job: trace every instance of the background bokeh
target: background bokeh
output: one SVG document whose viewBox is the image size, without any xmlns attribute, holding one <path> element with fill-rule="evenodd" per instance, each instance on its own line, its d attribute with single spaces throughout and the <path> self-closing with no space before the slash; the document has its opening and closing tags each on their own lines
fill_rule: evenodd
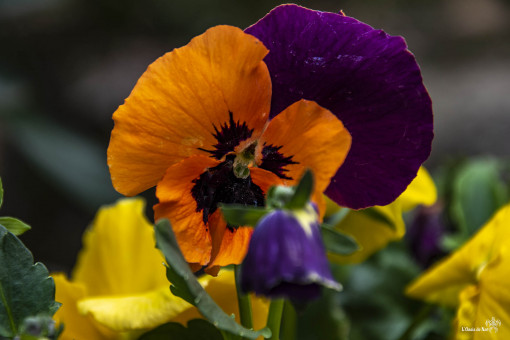
<svg viewBox="0 0 510 340">
<path fill-rule="evenodd" d="M 113 123 L 110 116 L 129 94 L 136 81 L 150 63 L 166 52 L 185 44 L 193 37 L 218 24 L 227 24 L 244 28 L 254 23 L 280 2 L 275 1 L 203 0 L 171 1 L 151 0 L 0 0 L 0 175 L 4 183 L 5 196 L 1 214 L 19 217 L 33 227 L 21 239 L 32 250 L 37 261 L 42 261 L 52 270 L 70 271 L 81 246 L 81 235 L 100 205 L 113 202 L 119 195 L 112 188 L 106 164 L 106 151 Z M 426 165 L 433 172 L 444 164 L 454 162 L 468 156 L 507 157 L 510 153 L 510 0 L 325 0 L 321 1 L 296 1 L 300 5 L 324 11 L 343 11 L 347 14 L 394 35 L 403 35 L 422 68 L 423 77 L 434 103 L 436 135 L 431 156 Z M 152 192 L 145 194 L 148 201 L 148 215 L 154 200 Z"/>
</svg>

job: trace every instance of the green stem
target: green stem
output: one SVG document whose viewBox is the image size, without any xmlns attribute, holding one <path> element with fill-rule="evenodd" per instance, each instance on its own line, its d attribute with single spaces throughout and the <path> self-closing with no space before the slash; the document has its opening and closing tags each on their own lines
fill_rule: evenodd
<svg viewBox="0 0 510 340">
<path fill-rule="evenodd" d="M 404 333 L 400 336 L 399 340 L 409 340 L 419 325 L 428 318 L 434 306 L 430 304 L 426 304 L 421 308 L 412 321 Z"/>
<path fill-rule="evenodd" d="M 5 297 L 3 288 L 0 282 L 0 298 L 6 310 L 7 316 L 9 320 L 11 329 L 13 333 L 13 335 L 15 335 L 17 331 L 13 316 L 10 308 L 7 301 L 6 297 Z"/>
<path fill-rule="evenodd" d="M 295 310 L 290 301 L 286 300 L 284 304 L 282 319 L 281 329 L 280 334 L 281 340 L 292 340 L 296 339 L 296 329 L 297 315 Z"/>
<path fill-rule="evenodd" d="M 281 323 L 282 315 L 284 304 L 284 299 L 277 299 L 272 301 L 270 305 L 269 310 L 267 321 L 267 327 L 272 331 L 272 335 L 268 340 L 279 340 L 280 327 Z"/>
<path fill-rule="evenodd" d="M 249 295 L 243 293 L 240 286 L 240 265 L 235 265 L 234 268 L 238 302 L 240 317 L 241 324 L 246 328 L 253 329 L 252 313 L 251 302 Z"/>
</svg>

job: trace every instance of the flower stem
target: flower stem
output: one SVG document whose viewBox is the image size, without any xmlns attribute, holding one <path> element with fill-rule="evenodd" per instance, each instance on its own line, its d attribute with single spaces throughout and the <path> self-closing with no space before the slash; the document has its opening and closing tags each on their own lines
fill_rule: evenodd
<svg viewBox="0 0 510 340">
<path fill-rule="evenodd" d="M 235 265 L 234 268 L 237 294 L 239 310 L 240 315 L 240 319 L 242 326 L 249 329 L 253 329 L 252 313 L 251 302 L 249 295 L 243 293 L 240 286 L 240 265 Z"/>
<path fill-rule="evenodd" d="M 429 304 L 425 304 L 419 311 L 416 315 L 413 320 L 405 331 L 400 337 L 399 340 L 407 340 L 411 339 L 412 336 L 416 329 L 421 323 L 427 319 L 433 309 L 433 305 Z"/>
<path fill-rule="evenodd" d="M 272 331 L 272 335 L 268 340 L 279 340 L 280 327 L 281 323 L 282 315 L 284 304 L 284 299 L 277 299 L 272 301 L 270 305 L 269 310 L 267 321 L 267 327 Z"/>
</svg>

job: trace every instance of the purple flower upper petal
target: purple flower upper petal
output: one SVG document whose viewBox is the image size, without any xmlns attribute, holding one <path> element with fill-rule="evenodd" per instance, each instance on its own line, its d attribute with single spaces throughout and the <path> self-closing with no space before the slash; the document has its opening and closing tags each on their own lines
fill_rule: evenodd
<svg viewBox="0 0 510 340">
<path fill-rule="evenodd" d="M 318 220 L 305 225 L 294 214 L 286 211 L 277 210 L 265 216 L 259 223 L 252 236 L 247 254 L 242 264 L 241 285 L 244 291 L 253 291 L 258 294 L 276 298 L 283 297 L 303 301 L 318 297 L 322 286 L 339 289 L 340 285 L 336 282 L 332 276 L 326 256 L 326 252 L 320 234 Z M 311 205 L 308 212 L 317 216 Z"/>
<path fill-rule="evenodd" d="M 344 15 L 310 10 L 296 5 L 281 5 L 245 31 L 259 38 L 270 51 L 264 60 L 270 71 L 273 90 L 271 112 L 272 117 L 301 98 L 315 101 L 335 114 L 344 124 L 352 135 L 352 146 L 345 162 L 333 178 L 326 192 L 328 196 L 340 205 L 356 209 L 374 205 L 385 205 L 394 200 L 407 186 L 416 175 L 419 167 L 429 155 L 433 136 L 433 124 L 431 101 L 423 84 L 419 68 L 414 57 L 408 50 L 403 38 L 390 36 L 363 23 Z"/>
</svg>

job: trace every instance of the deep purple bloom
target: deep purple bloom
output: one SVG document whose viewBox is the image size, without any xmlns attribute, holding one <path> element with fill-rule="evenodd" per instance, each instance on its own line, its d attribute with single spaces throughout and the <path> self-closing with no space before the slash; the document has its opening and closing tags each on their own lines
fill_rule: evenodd
<svg viewBox="0 0 510 340">
<path fill-rule="evenodd" d="M 266 215 L 259 223 L 252 236 L 247 254 L 242 265 L 241 280 L 241 285 L 244 291 L 252 291 L 259 295 L 263 295 L 273 298 L 288 298 L 292 300 L 301 302 L 319 297 L 322 286 L 337 289 L 341 288 L 340 284 L 335 281 L 331 273 L 320 233 L 316 211 L 309 205 L 307 210 L 291 211 L 277 210 Z"/>
<path fill-rule="evenodd" d="M 429 156 L 433 134 L 433 124 L 431 100 L 423 84 L 419 68 L 414 57 L 408 50 L 404 38 L 391 36 L 345 15 L 310 10 L 296 5 L 281 5 L 245 31 L 259 38 L 270 51 L 264 60 L 270 71 L 273 90 L 271 109 L 272 118 L 291 104 L 302 98 L 315 101 L 335 114 L 343 123 L 352 135 L 352 147 L 344 163 L 333 178 L 326 192 L 328 196 L 340 205 L 356 209 L 374 205 L 384 205 L 393 201 L 407 186 L 416 175 L 418 168 Z"/>
</svg>

